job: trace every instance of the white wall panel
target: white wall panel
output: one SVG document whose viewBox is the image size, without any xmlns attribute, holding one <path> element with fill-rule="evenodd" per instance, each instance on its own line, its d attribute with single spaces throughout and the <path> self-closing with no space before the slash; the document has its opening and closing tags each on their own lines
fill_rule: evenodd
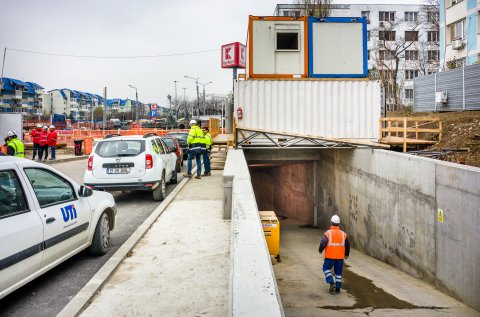
<svg viewBox="0 0 480 317">
<path fill-rule="evenodd" d="M 248 80 L 235 83 L 235 117 L 237 107 L 243 107 L 243 119 L 236 118 L 239 127 L 268 130 L 278 132 L 286 132 L 312 135 L 331 138 L 369 139 L 378 140 L 378 123 L 381 113 L 381 88 L 379 82 L 371 81 L 325 81 L 303 80 L 294 81 L 288 80 Z"/>
<path fill-rule="evenodd" d="M 305 41 L 305 35 L 304 21 L 283 21 L 261 20 L 253 20 L 253 59 L 248 61 L 253 64 L 253 74 L 266 74 L 270 75 L 289 74 L 305 74 L 305 56 L 306 52 Z M 289 32 L 299 31 L 298 41 L 299 51 L 276 51 L 276 32 L 283 32 Z"/>
</svg>

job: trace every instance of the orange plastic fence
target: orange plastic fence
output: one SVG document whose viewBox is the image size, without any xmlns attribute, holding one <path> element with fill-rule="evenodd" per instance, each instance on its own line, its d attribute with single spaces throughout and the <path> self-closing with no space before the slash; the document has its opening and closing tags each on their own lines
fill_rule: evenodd
<svg viewBox="0 0 480 317">
<path fill-rule="evenodd" d="M 171 132 L 188 132 L 188 130 L 182 129 L 171 130 L 153 129 L 143 129 L 123 130 L 120 129 L 116 130 L 57 130 L 58 141 L 56 142 L 59 144 L 65 144 L 70 147 L 74 146 L 73 140 L 90 138 L 95 139 L 100 139 L 109 134 L 132 135 L 144 135 L 148 133 L 154 133 L 161 136 Z M 26 133 L 24 139 L 24 143 L 30 143 L 32 142 L 30 134 Z"/>
</svg>

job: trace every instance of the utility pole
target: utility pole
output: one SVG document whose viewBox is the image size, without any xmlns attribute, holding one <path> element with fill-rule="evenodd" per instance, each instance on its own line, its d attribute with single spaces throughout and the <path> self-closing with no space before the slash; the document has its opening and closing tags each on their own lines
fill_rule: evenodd
<svg viewBox="0 0 480 317">
<path fill-rule="evenodd" d="M 182 88 L 184 92 L 183 91 L 184 98 L 184 102 L 186 115 L 187 119 L 189 119 L 188 116 L 188 110 L 189 110 L 186 103 L 186 96 L 185 92 L 187 88 L 188 87 L 183 87 L 185 88 Z M 192 117 L 193 115 L 193 109 L 192 111 Z"/>
<path fill-rule="evenodd" d="M 134 89 L 135 89 L 136 93 L 136 97 L 135 112 L 135 122 L 139 121 L 138 120 L 138 91 L 136 87 L 131 85 L 128 86 Z M 133 119 L 133 113 L 132 114 L 132 121 Z M 132 106 L 132 110 L 133 112 L 133 107 Z"/>
<path fill-rule="evenodd" d="M 0 81 L 1 79 L 2 88 L 3 90 L 3 83 L 4 71 L 4 67 L 5 63 L 6 55 L 7 48 L 5 46 L 4 51 L 2 66 L 1 77 Z"/>
<path fill-rule="evenodd" d="M 178 107 L 177 90 L 177 82 L 180 82 L 175 80 L 174 82 L 175 86 L 175 96 L 174 105 L 176 112 L 176 120 L 178 120 Z"/>
<path fill-rule="evenodd" d="M 106 117 L 107 101 L 107 87 L 104 87 L 104 103 L 103 120 L 103 130 L 105 135 L 105 129 L 107 124 L 106 123 Z"/>
<path fill-rule="evenodd" d="M 199 84 L 203 86 L 203 102 L 204 114 L 205 116 L 206 107 L 205 92 L 205 86 L 212 83 L 213 82 L 209 82 L 204 84 L 200 83 Z"/>
<path fill-rule="evenodd" d="M 195 77 L 183 76 L 186 78 L 192 79 L 194 80 L 196 85 L 197 101 L 197 115 L 200 116 L 200 105 L 199 88 L 199 77 L 193 78 Z M 193 110 L 192 112 L 192 119 L 193 117 Z"/>
</svg>

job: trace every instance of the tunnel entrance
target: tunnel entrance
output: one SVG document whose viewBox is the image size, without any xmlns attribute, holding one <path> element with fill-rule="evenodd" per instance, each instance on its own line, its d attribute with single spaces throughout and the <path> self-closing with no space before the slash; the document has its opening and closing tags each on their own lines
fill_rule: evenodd
<svg viewBox="0 0 480 317">
<path fill-rule="evenodd" d="M 284 163 L 275 163 L 249 164 L 250 173 L 257 203 L 259 210 L 274 210 L 279 218 L 289 218 L 298 220 L 312 226 L 315 226 L 314 213 L 313 170 L 313 162 L 293 163 L 288 162 Z"/>
</svg>

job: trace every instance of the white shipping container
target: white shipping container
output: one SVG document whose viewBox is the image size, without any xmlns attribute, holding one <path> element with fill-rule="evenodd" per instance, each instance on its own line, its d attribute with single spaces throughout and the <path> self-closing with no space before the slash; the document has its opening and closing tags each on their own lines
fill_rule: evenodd
<svg viewBox="0 0 480 317">
<path fill-rule="evenodd" d="M 235 89 L 234 108 L 238 127 L 315 136 L 339 139 L 353 139 L 378 140 L 379 135 L 378 126 L 381 115 L 382 100 L 381 87 L 379 81 L 347 81 L 287 80 L 248 80 L 235 82 Z M 237 110 L 241 106 L 243 113 L 243 119 L 238 119 Z"/>
</svg>

